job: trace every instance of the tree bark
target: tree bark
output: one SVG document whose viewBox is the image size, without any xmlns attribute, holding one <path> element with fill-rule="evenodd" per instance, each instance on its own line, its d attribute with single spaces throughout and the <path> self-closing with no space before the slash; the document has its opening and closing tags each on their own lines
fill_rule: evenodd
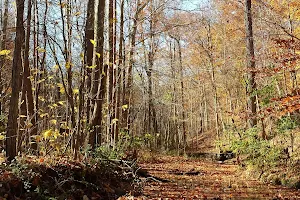
<svg viewBox="0 0 300 200">
<path fill-rule="evenodd" d="M 255 72 L 255 61 L 254 44 L 252 18 L 252 11 L 251 7 L 252 5 L 251 0 L 245 0 L 245 18 L 246 40 L 246 44 L 247 62 L 248 78 L 248 82 L 246 90 L 247 94 L 247 99 L 248 97 L 247 104 L 248 110 L 250 114 L 249 115 L 248 124 L 250 128 L 251 128 L 257 125 L 257 121 L 256 116 L 257 112 L 256 103 L 256 95 L 254 95 L 254 93 L 256 89 Z"/>
<path fill-rule="evenodd" d="M 107 77 L 108 75 L 107 84 L 107 104 L 108 108 L 107 113 L 107 132 L 110 136 L 110 141 L 112 146 L 114 146 L 114 136 L 112 123 L 113 109 L 113 103 L 114 105 L 113 98 L 113 93 L 114 71 L 114 0 L 109 0 L 109 59 L 108 72 Z"/>
<path fill-rule="evenodd" d="M 91 41 L 92 40 L 94 40 L 94 26 L 95 4 L 95 0 L 90 0 L 88 1 L 87 10 L 87 15 L 85 31 L 85 65 L 90 66 L 92 66 L 93 62 L 93 57 L 94 47 Z M 86 82 L 86 86 L 87 90 L 90 90 L 91 86 L 91 77 L 92 69 L 88 67 L 86 70 L 86 77 L 87 75 Z M 89 123 L 90 117 L 91 99 L 89 97 L 86 106 L 86 110 L 87 120 Z"/>
<path fill-rule="evenodd" d="M 96 91 L 95 104 L 93 109 L 92 122 L 91 120 L 92 129 L 90 133 L 89 142 L 90 145 L 94 148 L 97 144 L 97 136 L 102 134 L 102 129 L 101 125 L 102 119 L 102 114 L 104 98 L 105 94 L 107 67 L 103 65 L 103 61 L 104 57 L 103 55 L 104 37 L 104 30 L 105 4 L 105 0 L 100 0 L 98 6 L 97 18 L 98 20 L 93 23 L 98 23 L 97 28 L 97 43 L 96 52 L 100 54 L 99 57 L 97 55 L 95 77 L 94 84 L 94 88 L 98 89 Z"/>
<path fill-rule="evenodd" d="M 8 8 L 9 0 L 5 0 L 4 5 L 4 13 L 2 31 L 2 36 L 1 41 L 0 50 L 2 50 L 6 49 L 6 42 L 7 34 L 8 16 Z M 2 94 L 3 90 L 2 73 L 3 67 L 4 69 L 5 62 L 5 58 L 2 56 L 0 56 L 0 115 L 2 115 L 3 110 L 2 105 L 3 107 L 3 98 Z M 0 124 L 1 127 L 3 125 L 1 121 Z"/>
<path fill-rule="evenodd" d="M 119 46 L 119 60 L 118 65 L 117 88 L 118 86 L 116 93 L 116 104 L 115 108 L 116 118 L 117 120 L 115 124 L 115 131 L 116 143 L 118 140 L 120 129 L 121 115 L 120 117 L 121 111 L 121 96 L 123 81 L 122 72 L 124 69 L 124 60 L 123 51 L 124 31 L 124 8 L 125 0 L 121 0 L 120 15 L 120 27 Z"/>
<path fill-rule="evenodd" d="M 27 124 L 29 121 L 32 125 L 32 130 L 29 132 L 25 133 L 27 138 L 27 142 L 31 142 L 31 136 L 36 135 L 37 135 L 37 128 L 34 113 L 34 101 L 33 97 L 32 84 L 30 79 L 29 52 L 30 38 L 31 34 L 30 29 L 31 29 L 32 5 L 32 1 L 28 0 L 27 17 L 27 24 L 26 37 L 24 47 L 25 47 L 24 52 L 24 61 L 23 78 L 22 99 L 23 103 L 21 105 L 21 114 L 26 115 L 28 120 Z M 35 140 L 30 147 L 34 150 L 37 150 L 37 144 Z M 20 147 L 22 142 L 21 137 L 19 137 L 20 141 L 18 141 L 18 148 L 20 151 Z"/>
<path fill-rule="evenodd" d="M 18 131 L 18 122 L 17 124 L 19 105 L 19 95 L 21 82 L 20 79 L 20 74 L 22 67 L 22 58 L 21 54 L 22 50 L 22 46 L 24 38 L 24 29 L 23 22 L 24 8 L 24 4 L 25 0 L 16 0 L 17 12 L 16 31 L 15 46 L 13 59 L 12 72 L 12 78 L 11 85 L 12 91 L 10 99 L 10 105 L 9 110 L 7 130 L 6 139 L 6 156 L 8 159 L 8 161 L 12 161 L 15 157 L 17 153 L 16 148 L 16 139 Z"/>
</svg>

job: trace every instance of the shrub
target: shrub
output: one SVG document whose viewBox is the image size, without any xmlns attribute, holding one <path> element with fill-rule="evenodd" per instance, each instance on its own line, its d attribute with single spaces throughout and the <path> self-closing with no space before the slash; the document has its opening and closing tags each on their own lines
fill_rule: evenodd
<svg viewBox="0 0 300 200">
<path fill-rule="evenodd" d="M 279 164 L 282 159 L 284 153 L 283 148 L 284 150 L 284 147 L 272 145 L 268 140 L 265 140 L 261 139 L 257 136 L 259 132 L 259 128 L 251 128 L 241 134 L 241 138 L 235 138 L 231 143 L 230 149 L 235 153 L 239 155 L 241 154 L 246 155 L 246 159 L 245 160 L 246 164 L 251 165 L 256 168 L 263 169 L 273 167 Z"/>
</svg>

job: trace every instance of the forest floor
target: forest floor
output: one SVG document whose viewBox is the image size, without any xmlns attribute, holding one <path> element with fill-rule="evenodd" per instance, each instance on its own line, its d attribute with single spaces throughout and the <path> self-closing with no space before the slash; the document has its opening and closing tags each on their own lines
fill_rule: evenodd
<svg viewBox="0 0 300 200">
<path fill-rule="evenodd" d="M 153 181 L 145 183 L 143 196 L 135 199 L 219 199 L 296 199 L 300 199 L 300 190 L 295 190 L 279 186 L 263 183 L 262 182 L 244 177 L 238 167 L 232 163 L 219 163 L 215 161 L 204 159 L 201 160 L 181 157 L 167 156 L 156 157 L 156 158 L 150 162 L 141 163 L 141 167 L 147 170 L 151 175 L 165 179 L 171 182 L 161 182 Z"/>
</svg>

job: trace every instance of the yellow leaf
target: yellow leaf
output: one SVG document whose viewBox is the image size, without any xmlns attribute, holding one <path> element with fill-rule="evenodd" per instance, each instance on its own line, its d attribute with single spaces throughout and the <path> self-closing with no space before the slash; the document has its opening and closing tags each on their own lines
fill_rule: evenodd
<svg viewBox="0 0 300 200">
<path fill-rule="evenodd" d="M 64 88 L 62 87 L 61 87 L 59 92 L 62 94 L 66 93 L 65 92 Z"/>
<path fill-rule="evenodd" d="M 38 48 L 38 52 L 41 53 L 47 52 L 46 51 L 46 50 L 42 48 Z"/>
<path fill-rule="evenodd" d="M 47 106 L 51 109 L 55 108 L 51 105 L 49 105 Z"/>
<path fill-rule="evenodd" d="M 0 56 L 5 56 L 9 55 L 11 51 L 9 50 L 1 50 L 0 52 Z"/>
<path fill-rule="evenodd" d="M 64 101 L 59 101 L 58 104 L 63 105 L 64 105 Z"/>
<path fill-rule="evenodd" d="M 79 94 L 79 89 L 73 89 L 73 93 L 75 94 Z"/>
<path fill-rule="evenodd" d="M 43 118 L 47 116 L 49 116 L 49 114 L 47 113 L 44 113 L 40 114 L 40 117 Z"/>
<path fill-rule="evenodd" d="M 54 65 L 53 68 L 54 70 L 58 70 L 59 68 L 59 66 L 58 65 Z"/>
<path fill-rule="evenodd" d="M 32 76 L 26 77 L 31 80 L 29 81 L 33 81 L 34 79 L 34 77 Z"/>
<path fill-rule="evenodd" d="M 44 138 L 46 139 L 52 136 L 53 132 L 50 128 L 49 130 L 44 131 L 43 134 Z"/>
<path fill-rule="evenodd" d="M 112 124 L 116 124 L 119 120 L 116 118 L 112 120 Z"/>
<path fill-rule="evenodd" d="M 77 12 L 73 14 L 75 15 L 73 16 L 78 16 L 82 13 L 79 12 Z"/>
<path fill-rule="evenodd" d="M 51 123 L 49 124 L 56 125 L 57 124 L 57 120 L 53 119 L 49 121 Z"/>
<path fill-rule="evenodd" d="M 0 135 L 0 141 L 2 141 L 6 138 L 5 137 L 4 135 Z"/>
<path fill-rule="evenodd" d="M 101 55 L 100 53 L 96 53 L 96 55 L 99 59 Z"/>
<path fill-rule="evenodd" d="M 37 84 L 39 84 L 45 81 L 45 79 L 40 79 L 42 80 L 37 81 Z"/>
<path fill-rule="evenodd" d="M 41 97 L 43 96 L 38 96 L 38 99 L 43 102 L 45 101 L 45 98 Z"/>
<path fill-rule="evenodd" d="M 122 108 L 125 112 L 126 109 L 128 109 L 128 105 L 123 105 Z"/>
<path fill-rule="evenodd" d="M 90 42 L 94 45 L 92 46 L 96 46 L 96 41 L 91 39 L 90 38 Z"/>
<path fill-rule="evenodd" d="M 70 69 L 72 65 L 70 62 L 67 62 L 65 65 L 66 69 Z"/>
<path fill-rule="evenodd" d="M 26 123 L 26 128 L 31 128 L 33 125 L 30 121 L 27 125 Z"/>
<path fill-rule="evenodd" d="M 98 66 L 97 65 L 93 65 L 92 66 L 88 66 L 86 67 L 90 69 L 94 69 Z"/>
<path fill-rule="evenodd" d="M 26 118 L 28 116 L 24 115 L 19 115 L 20 118 Z"/>
<path fill-rule="evenodd" d="M 60 132 L 57 130 L 56 129 L 53 135 L 56 140 L 60 135 Z"/>
</svg>

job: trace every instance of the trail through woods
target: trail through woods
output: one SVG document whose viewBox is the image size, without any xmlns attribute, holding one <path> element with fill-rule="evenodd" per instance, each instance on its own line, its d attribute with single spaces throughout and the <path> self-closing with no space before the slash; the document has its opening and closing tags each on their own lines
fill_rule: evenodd
<svg viewBox="0 0 300 200">
<path fill-rule="evenodd" d="M 289 189 L 281 186 L 277 186 L 260 182 L 256 180 L 244 177 L 236 165 L 229 163 L 220 163 L 213 161 L 207 160 L 187 159 L 183 157 L 177 157 L 165 156 L 158 159 L 154 162 L 141 164 L 143 168 L 148 170 L 150 174 L 171 181 L 166 183 L 150 181 L 145 184 L 143 197 L 139 199 L 202 199 L 300 199 L 300 190 Z M 187 175 L 186 172 L 200 172 L 196 175 Z"/>
</svg>

